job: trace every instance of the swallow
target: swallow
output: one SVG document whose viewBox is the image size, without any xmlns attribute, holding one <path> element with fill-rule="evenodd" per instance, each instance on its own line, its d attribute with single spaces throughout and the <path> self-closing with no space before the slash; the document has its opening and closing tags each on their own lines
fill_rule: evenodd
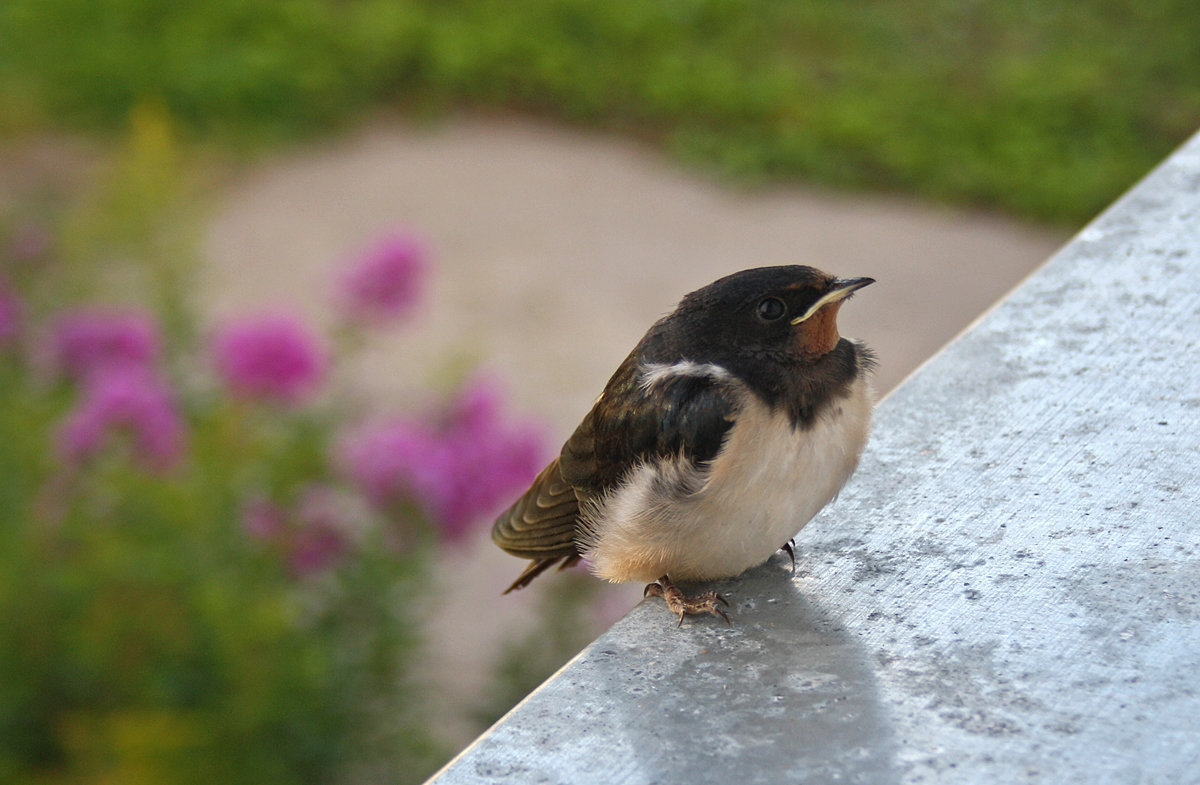
<svg viewBox="0 0 1200 785">
<path fill-rule="evenodd" d="M 764 562 L 782 548 L 794 557 L 792 538 L 839 492 L 856 467 L 868 437 L 873 401 L 871 378 L 876 358 L 863 343 L 840 336 L 837 326 L 838 309 L 854 293 L 875 281 L 868 277 L 840 279 L 811 267 L 795 265 L 748 269 L 720 279 L 683 297 L 674 311 L 654 324 L 613 374 L 598 399 L 556 457 L 537 476 L 528 490 L 495 521 L 491 537 L 505 552 L 531 561 L 504 594 L 523 588 L 556 563 L 563 569 L 585 559 L 594 576 L 613 582 L 647 581 L 646 595 L 662 596 L 681 624 L 686 614 L 713 613 L 729 621 L 718 593 L 687 596 L 674 583 L 731 578 Z"/>
</svg>

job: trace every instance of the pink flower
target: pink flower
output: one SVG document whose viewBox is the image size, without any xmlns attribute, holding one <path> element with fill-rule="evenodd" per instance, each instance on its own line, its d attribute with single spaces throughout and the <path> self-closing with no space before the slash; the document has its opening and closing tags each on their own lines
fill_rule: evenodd
<svg viewBox="0 0 1200 785">
<path fill-rule="evenodd" d="M 349 473 L 370 502 L 378 507 L 382 507 L 413 492 L 414 479 L 421 471 L 422 466 L 427 466 L 440 446 L 436 432 L 425 424 L 412 421 L 396 421 L 380 426 L 363 428 L 344 441 L 342 454 Z"/>
<path fill-rule="evenodd" d="M 499 411 L 500 394 L 495 386 L 481 379 L 465 385 L 438 424 L 425 420 L 402 420 L 354 434 L 346 441 L 343 454 L 350 475 L 372 503 L 382 508 L 402 499 L 415 498 L 424 507 L 445 540 L 454 541 L 464 537 L 472 523 L 491 513 L 531 481 L 547 459 L 542 430 L 527 423 L 506 423 Z"/>
<path fill-rule="evenodd" d="M 237 395 L 294 402 L 315 389 L 322 379 L 327 367 L 327 357 L 319 342 L 300 320 L 278 313 L 245 318 L 229 323 L 215 335 L 212 346 L 216 368 L 232 391 Z"/>
<path fill-rule="evenodd" d="M 137 457 L 154 469 L 166 469 L 176 463 L 182 454 L 185 439 L 183 423 L 171 399 L 170 391 L 164 383 L 148 371 L 138 368 L 115 366 L 94 374 L 89 378 L 81 401 L 63 422 L 59 432 L 59 447 L 64 458 L 73 463 L 82 463 L 99 453 L 113 436 L 123 432 L 130 436 Z"/>
<path fill-rule="evenodd" d="M 410 234 L 394 233 L 384 237 L 356 263 L 348 269 L 342 279 L 340 292 L 342 303 L 353 320 L 378 323 L 398 318 L 410 310 L 419 299 L 426 270 L 426 254 L 422 243 Z"/>
<path fill-rule="evenodd" d="M 160 353 L 160 342 L 155 321 L 147 313 L 136 311 L 116 312 L 97 310 L 78 310 L 58 318 L 51 331 L 49 350 L 56 369 L 77 381 L 86 381 L 92 374 L 117 367 L 147 370 L 156 363 Z"/>
<path fill-rule="evenodd" d="M 5 281 L 0 280 L 0 349 L 15 342 L 20 333 L 23 307 L 21 302 Z"/>
</svg>

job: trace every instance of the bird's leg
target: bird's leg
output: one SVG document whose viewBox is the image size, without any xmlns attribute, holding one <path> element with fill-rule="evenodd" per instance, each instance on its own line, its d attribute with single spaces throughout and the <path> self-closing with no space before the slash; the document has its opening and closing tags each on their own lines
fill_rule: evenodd
<svg viewBox="0 0 1200 785">
<path fill-rule="evenodd" d="M 644 591 L 644 596 L 659 596 L 663 597 L 669 609 L 680 618 L 677 626 L 681 626 L 685 615 L 708 612 L 721 617 L 729 624 L 729 617 L 718 603 L 729 606 L 728 602 L 713 590 L 693 597 L 687 596 L 671 582 L 668 576 L 664 575 L 657 582 L 647 585 Z"/>
<path fill-rule="evenodd" d="M 794 548 L 794 538 L 792 538 L 780 548 L 789 554 L 791 561 L 791 566 L 792 572 L 794 575 L 796 562 Z"/>
</svg>

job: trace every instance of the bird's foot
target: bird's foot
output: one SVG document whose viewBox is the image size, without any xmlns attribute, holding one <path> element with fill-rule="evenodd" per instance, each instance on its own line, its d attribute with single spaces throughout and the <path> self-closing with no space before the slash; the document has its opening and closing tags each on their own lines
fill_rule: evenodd
<svg viewBox="0 0 1200 785">
<path fill-rule="evenodd" d="M 662 596 L 670 610 L 678 615 L 679 622 L 677 626 L 681 626 L 685 615 L 707 613 L 720 616 L 729 625 L 729 617 L 719 605 L 724 604 L 727 608 L 730 604 L 720 595 L 713 590 L 694 596 L 687 596 L 671 582 L 668 576 L 664 575 L 656 582 L 645 586 L 644 596 Z"/>
<path fill-rule="evenodd" d="M 784 550 L 790 556 L 792 573 L 794 574 L 795 570 L 796 561 L 794 549 L 795 543 L 793 538 L 782 546 L 780 550 Z"/>
</svg>

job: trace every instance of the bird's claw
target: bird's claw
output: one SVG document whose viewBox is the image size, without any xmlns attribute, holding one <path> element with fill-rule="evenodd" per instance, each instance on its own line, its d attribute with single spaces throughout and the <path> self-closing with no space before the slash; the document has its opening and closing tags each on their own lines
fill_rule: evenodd
<svg viewBox="0 0 1200 785">
<path fill-rule="evenodd" d="M 789 555 L 791 562 L 791 570 L 793 574 L 795 573 L 796 561 L 794 549 L 795 542 L 793 537 L 780 548 Z"/>
<path fill-rule="evenodd" d="M 668 576 L 664 576 L 656 582 L 645 586 L 644 597 L 661 595 L 671 611 L 679 616 L 677 626 L 681 626 L 685 616 L 691 614 L 710 613 L 721 617 L 727 624 L 731 623 L 727 614 L 719 605 L 729 606 L 728 601 L 714 590 L 695 596 L 687 596 L 669 580 Z"/>
</svg>

